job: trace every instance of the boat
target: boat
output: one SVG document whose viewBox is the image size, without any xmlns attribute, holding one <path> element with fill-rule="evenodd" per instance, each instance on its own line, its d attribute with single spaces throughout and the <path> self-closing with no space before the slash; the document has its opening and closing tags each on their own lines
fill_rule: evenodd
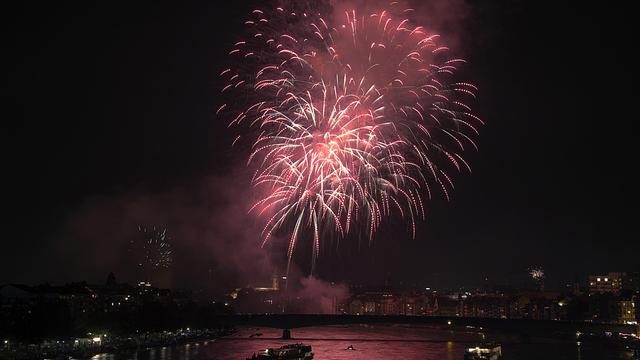
<svg viewBox="0 0 640 360">
<path fill-rule="evenodd" d="M 284 360 L 308 360 L 313 359 L 314 354 L 313 354 L 311 345 L 305 345 L 301 343 L 291 344 L 282 346 L 279 348 L 269 348 L 261 351 L 246 359 L 249 360 L 269 360 L 273 359 Z"/>
<path fill-rule="evenodd" d="M 498 360 L 502 358 L 501 345 L 494 343 L 483 343 L 467 349 L 464 356 L 464 360 Z"/>
</svg>

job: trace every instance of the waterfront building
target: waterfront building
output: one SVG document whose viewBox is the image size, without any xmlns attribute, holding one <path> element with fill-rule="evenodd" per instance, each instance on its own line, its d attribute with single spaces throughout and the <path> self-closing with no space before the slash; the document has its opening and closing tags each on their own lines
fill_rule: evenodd
<svg viewBox="0 0 640 360">
<path fill-rule="evenodd" d="M 589 294 L 615 293 L 619 293 L 623 288 L 623 284 L 626 274 L 621 272 L 611 272 L 604 275 L 593 275 L 589 276 Z"/>
</svg>

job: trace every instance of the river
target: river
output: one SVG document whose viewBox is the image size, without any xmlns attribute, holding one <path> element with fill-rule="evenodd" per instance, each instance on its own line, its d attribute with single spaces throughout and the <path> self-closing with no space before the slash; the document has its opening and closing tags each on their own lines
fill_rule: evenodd
<svg viewBox="0 0 640 360">
<path fill-rule="evenodd" d="M 632 353 L 595 344 L 545 338 L 531 338 L 523 339 L 518 336 L 488 332 L 478 329 L 459 327 L 447 327 L 404 325 L 346 325 L 342 326 L 322 326 L 292 329 L 293 340 L 280 340 L 281 330 L 269 328 L 241 328 L 233 335 L 219 339 L 177 346 L 147 349 L 136 353 L 124 354 L 101 354 L 90 358 L 96 360 L 121 360 L 126 359 L 149 360 L 244 360 L 258 350 L 298 342 L 313 346 L 314 360 L 332 359 L 343 360 L 408 359 L 447 360 L 462 360 L 464 351 L 473 344 L 483 339 L 501 342 L 504 360 L 561 360 L 625 360 L 636 359 Z M 345 351 L 350 344 L 357 351 Z"/>
</svg>

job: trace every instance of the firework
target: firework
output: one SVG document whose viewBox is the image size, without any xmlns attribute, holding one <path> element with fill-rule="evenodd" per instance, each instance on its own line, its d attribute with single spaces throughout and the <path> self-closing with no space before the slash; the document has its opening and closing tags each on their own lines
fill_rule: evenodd
<svg viewBox="0 0 640 360">
<path fill-rule="evenodd" d="M 534 281 L 539 282 L 543 281 L 545 277 L 545 273 L 543 269 L 541 268 L 533 268 L 529 269 L 529 275 Z"/>
<path fill-rule="evenodd" d="M 396 214 L 405 219 L 410 233 L 415 238 L 416 220 L 426 218 L 425 201 L 438 191 L 448 200 L 454 184 L 449 172 L 472 171 L 462 154 L 468 148 L 477 148 L 475 141 L 481 121 L 471 110 L 469 103 L 475 98 L 476 86 L 456 79 L 456 70 L 466 61 L 448 56 L 448 48 L 437 43 L 438 37 L 405 18 L 412 9 L 396 9 L 397 4 L 375 13 L 359 13 L 354 8 L 339 14 L 297 9 L 255 10 L 246 22 L 248 35 L 244 40 L 237 42 L 229 54 L 235 66 L 222 71 L 220 76 L 226 81 L 221 93 L 233 97 L 235 105 L 223 104 L 216 112 L 229 118 L 229 126 L 241 129 L 233 144 L 245 137 L 252 146 L 247 163 L 256 168 L 252 183 L 260 196 L 251 209 L 265 219 L 262 246 L 275 234 L 287 233 L 289 241 L 287 254 L 290 261 L 299 238 L 306 238 L 313 242 L 313 261 L 320 252 L 321 238 L 342 238 L 353 231 L 365 231 L 370 242 L 385 217 Z"/>
<path fill-rule="evenodd" d="M 172 254 L 171 239 L 167 234 L 166 228 L 157 228 L 154 226 L 150 228 L 143 226 L 138 226 L 138 236 L 131 240 L 129 244 L 129 250 L 134 257 L 138 267 L 149 267 L 153 269 L 167 269 L 172 265 L 173 259 Z"/>
</svg>

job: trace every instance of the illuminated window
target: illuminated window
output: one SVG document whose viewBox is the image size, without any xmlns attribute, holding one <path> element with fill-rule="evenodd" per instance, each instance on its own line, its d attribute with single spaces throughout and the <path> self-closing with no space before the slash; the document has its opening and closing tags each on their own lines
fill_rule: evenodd
<svg viewBox="0 0 640 360">
<path fill-rule="evenodd" d="M 608 278 L 605 278 L 604 281 L 607 282 L 608 282 Z"/>
<path fill-rule="evenodd" d="M 601 280 L 601 278 L 597 278 L 597 281 L 600 282 Z"/>
</svg>

